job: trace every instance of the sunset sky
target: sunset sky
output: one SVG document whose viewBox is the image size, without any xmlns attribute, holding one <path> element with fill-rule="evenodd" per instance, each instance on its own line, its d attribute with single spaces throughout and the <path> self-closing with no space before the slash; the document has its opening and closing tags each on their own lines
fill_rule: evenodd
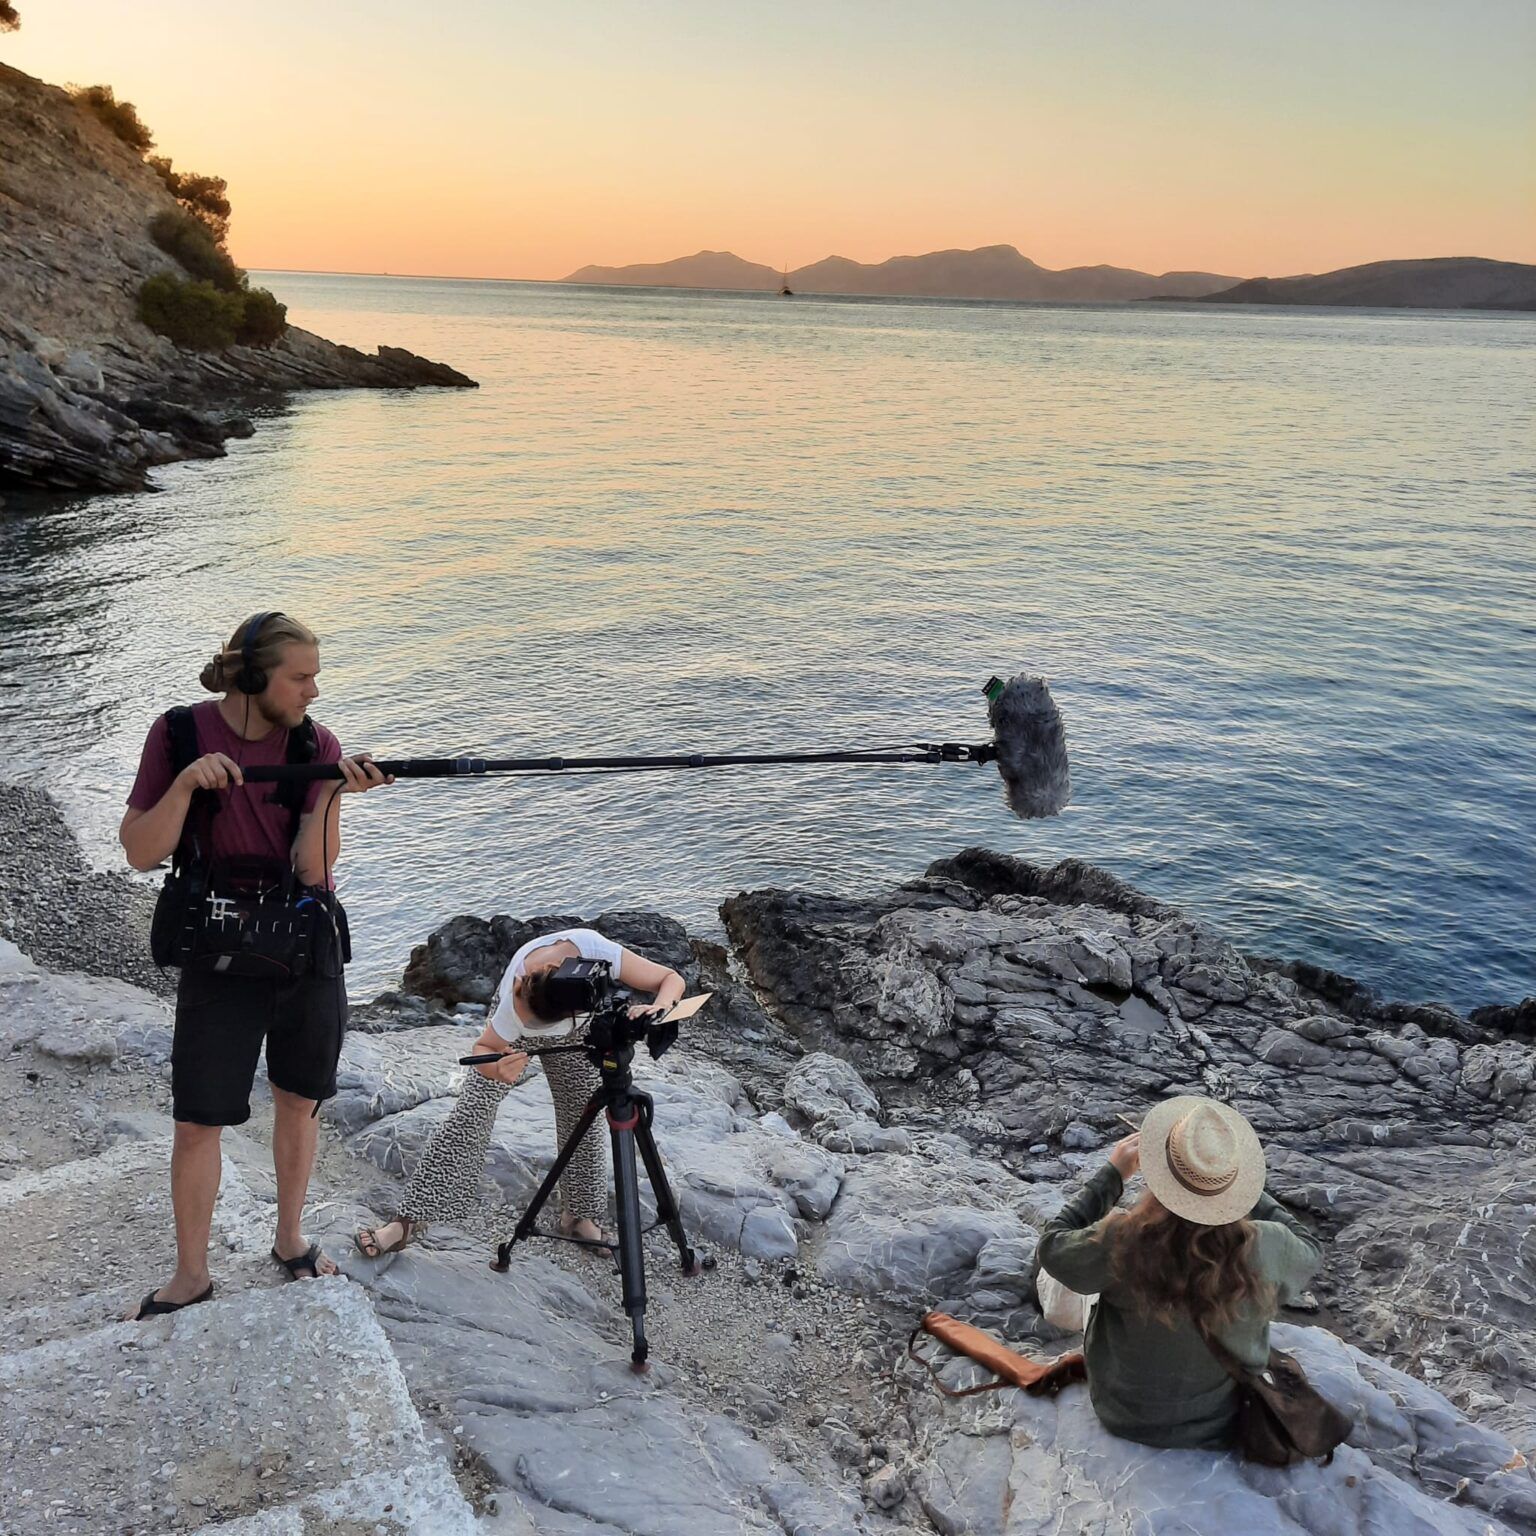
<svg viewBox="0 0 1536 1536">
<path fill-rule="evenodd" d="M 271 0 L 255 7 L 226 0 L 17 0 L 23 30 L 0 38 L 0 60 L 55 83 L 107 83 L 135 104 L 178 167 L 226 176 L 235 206 L 232 250 L 246 266 L 557 279 L 582 264 L 657 261 L 711 247 L 790 268 L 834 253 L 866 261 L 941 248 L 1010 243 L 1048 267 L 1105 262 L 1145 269 L 1280 275 L 1393 257 L 1477 255 L 1536 262 L 1536 3 L 1528 0 L 827 0 L 513 3 L 509 0 Z"/>
</svg>

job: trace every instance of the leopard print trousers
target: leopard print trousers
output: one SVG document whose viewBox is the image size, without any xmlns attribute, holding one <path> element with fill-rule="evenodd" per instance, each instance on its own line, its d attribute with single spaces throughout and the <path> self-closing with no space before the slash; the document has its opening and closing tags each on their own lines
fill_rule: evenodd
<svg viewBox="0 0 1536 1536">
<path fill-rule="evenodd" d="M 476 1213 L 494 1120 L 511 1086 L 469 1071 L 454 1108 L 429 1140 L 399 1207 L 398 1215 L 414 1223 L 467 1221 Z M 603 1117 L 599 1117 L 582 1140 L 559 1182 L 562 1205 L 567 1220 L 589 1219 L 601 1225 L 607 1210 L 608 1166 Z M 600 1080 L 597 1069 L 582 1053 L 552 1054 L 543 1063 L 555 1109 L 557 1151 L 574 1129 Z"/>
</svg>

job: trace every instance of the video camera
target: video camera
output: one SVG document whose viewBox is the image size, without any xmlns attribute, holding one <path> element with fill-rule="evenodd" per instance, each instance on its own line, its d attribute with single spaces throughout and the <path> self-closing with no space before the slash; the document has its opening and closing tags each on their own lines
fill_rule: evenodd
<svg viewBox="0 0 1536 1536">
<path fill-rule="evenodd" d="M 609 962 L 575 957 L 567 959 L 545 977 L 546 1002 L 562 1016 L 587 1015 L 586 1039 L 582 1047 L 601 1057 L 644 1042 L 652 1058 L 658 1058 L 677 1040 L 678 1022 L 667 1022 L 644 1012 L 631 1016 L 638 994 L 616 982 Z"/>
</svg>

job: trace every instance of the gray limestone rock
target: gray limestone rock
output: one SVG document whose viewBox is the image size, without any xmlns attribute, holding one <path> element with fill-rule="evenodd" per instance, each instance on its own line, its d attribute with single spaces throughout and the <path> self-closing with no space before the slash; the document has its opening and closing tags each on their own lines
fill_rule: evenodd
<svg viewBox="0 0 1536 1536">
<path fill-rule="evenodd" d="M 841 1160 L 815 1145 L 783 1137 L 733 1107 L 740 1096 L 739 1083 L 718 1069 L 689 1071 L 686 1063 L 669 1056 L 662 1064 L 637 1063 L 637 1078 L 656 1100 L 654 1133 L 689 1231 L 758 1259 L 782 1259 L 797 1254 L 805 1222 L 819 1220 L 837 1199 Z M 488 1172 L 504 1197 L 520 1207 L 531 1197 L 556 1157 L 553 1104 L 545 1080 L 521 1082 L 502 1106 L 491 1145 Z M 449 1100 L 434 1100 L 372 1123 L 356 1137 L 357 1149 L 391 1174 L 413 1170 L 430 1136 L 452 1107 Z M 649 1186 L 642 1174 L 639 1188 L 647 1221 L 655 1215 Z"/>
<path fill-rule="evenodd" d="M 358 1131 L 371 1122 L 433 1099 L 455 1095 L 467 1069 L 458 1065 L 457 1058 L 470 1052 L 481 1026 L 467 1023 L 431 1025 L 400 1032 L 347 1034 L 337 1073 L 337 1097 L 327 1105 L 326 1115 L 345 1132 Z"/>
<path fill-rule="evenodd" d="M 1296 1355 L 1321 1390 L 1355 1419 L 1356 1427 L 1329 1467 L 1309 1463 L 1282 1471 L 1244 1463 L 1223 1452 L 1154 1450 L 1111 1436 L 1098 1425 L 1083 1385 L 1067 1388 L 1057 1399 L 1035 1399 L 1014 1391 L 976 1406 L 926 1396 L 917 1402 L 920 1451 L 915 1493 L 936 1529 L 957 1536 L 1055 1536 L 1064 1531 L 1242 1532 L 1246 1536 L 1491 1536 L 1530 1530 L 1535 1483 L 1514 1445 L 1467 1422 L 1439 1395 L 1318 1330 L 1278 1326 L 1274 1342 Z M 955 1361 L 945 1373 L 956 1385 L 978 1374 L 971 1362 Z"/>
<path fill-rule="evenodd" d="M 946 1158 L 878 1154 L 864 1157 L 848 1172 L 838 1204 L 829 1219 L 816 1261 L 819 1274 L 836 1285 L 859 1294 L 895 1294 L 915 1300 L 957 1297 L 977 1287 L 980 1258 L 994 1243 L 1011 1244 L 1020 1255 L 1031 1245 L 1033 1234 L 997 1186 L 994 1168 L 986 1168 L 987 1183 L 977 1176 L 976 1161 L 953 1151 Z M 994 1285 L 1008 1281 L 990 1268 L 984 1273 Z M 1023 1290 L 1026 1278 L 1022 1272 L 1011 1278 L 1014 1289 Z"/>
<path fill-rule="evenodd" d="M 1429 1378 L 1519 1439 L 1536 1442 L 1536 1317 L 1529 1165 L 1536 1148 L 1536 1050 L 1527 1036 L 1496 1033 L 1518 1010 L 1465 1020 L 1443 1008 L 1380 1004 L 1342 980 L 1246 959 L 1216 933 L 1076 862 L 1045 871 L 974 849 L 932 867 L 925 880 L 860 901 L 772 891 L 740 894 L 721 913 L 758 989 L 810 1051 L 839 1057 L 918 1145 L 927 1126 L 959 1136 L 980 1161 L 1003 1161 L 1017 1181 L 1004 1205 L 1028 1229 L 1058 1210 L 1065 1184 L 1153 1104 L 1174 1093 L 1209 1093 L 1241 1108 L 1266 1142 L 1272 1190 L 1321 1228 L 1331 1257 L 1314 1290 L 1324 1310 L 1351 1337 Z M 851 1166 L 817 1263 L 842 1283 L 879 1286 L 888 1263 L 908 1286 L 939 1270 L 976 1296 L 993 1290 L 964 1276 L 985 1245 L 977 1204 L 928 1196 L 912 1151 L 889 1166 L 866 1156 Z M 820 1092 L 799 1109 L 811 1136 L 836 1117 L 835 1097 Z M 955 1001 L 949 1031 L 935 1034 L 933 1000 L 942 986 Z"/>
<path fill-rule="evenodd" d="M 815 1485 L 724 1416 L 687 1406 L 671 1387 L 671 1372 L 659 1361 L 646 1378 L 633 1376 L 609 1314 L 572 1278 L 543 1258 L 517 1254 L 506 1276 L 493 1275 L 478 1258 L 413 1250 L 368 1282 L 403 1368 L 415 1391 L 453 1403 L 465 1444 L 532 1514 L 537 1530 L 633 1533 L 637 1536 L 780 1536 L 787 1530 L 850 1534 L 860 1528 L 858 1501 L 843 1489 Z"/>
<path fill-rule="evenodd" d="M 362 1289 L 339 1280 L 323 1280 L 274 1290 L 240 1292 L 146 1324 L 121 1323 L 82 1335 L 74 1334 L 0 1358 L 0 1389 L 6 1401 L 7 1433 L 0 1445 L 0 1486 L 8 1527 L 19 1531 L 164 1529 L 185 1525 L 253 1519 L 252 1532 L 301 1530 L 264 1506 L 283 1505 L 331 1511 L 338 1530 L 346 1520 L 385 1518 L 386 1489 L 405 1480 L 422 1514 L 418 1528 L 466 1536 L 474 1529 L 462 1495 L 428 1446 L 401 1372 Z"/>
</svg>

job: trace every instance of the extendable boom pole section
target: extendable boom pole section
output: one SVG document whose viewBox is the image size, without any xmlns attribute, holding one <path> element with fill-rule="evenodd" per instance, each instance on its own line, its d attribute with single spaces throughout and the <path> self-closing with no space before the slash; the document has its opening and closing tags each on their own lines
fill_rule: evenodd
<svg viewBox="0 0 1536 1536">
<path fill-rule="evenodd" d="M 643 756 L 553 757 L 513 759 L 451 758 L 375 760 L 375 765 L 384 775 L 399 778 L 455 778 L 543 772 L 618 772 L 790 764 L 936 764 L 958 762 L 988 763 L 996 760 L 997 748 L 994 744 L 916 743 L 900 748 L 885 750 L 775 753 L 689 754 Z M 242 769 L 243 778 L 251 782 L 340 779 L 344 777 L 337 763 L 250 766 Z"/>
</svg>

